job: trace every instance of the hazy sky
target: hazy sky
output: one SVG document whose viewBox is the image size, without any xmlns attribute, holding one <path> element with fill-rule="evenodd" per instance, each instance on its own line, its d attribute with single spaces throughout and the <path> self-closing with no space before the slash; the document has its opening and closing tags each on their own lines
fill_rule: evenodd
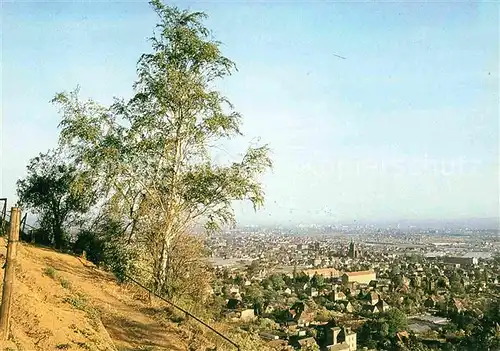
<svg viewBox="0 0 500 351">
<path fill-rule="evenodd" d="M 237 63 L 239 72 L 219 85 L 244 116 L 245 138 L 225 147 L 234 156 L 250 141 L 269 143 L 273 151 L 274 169 L 263 178 L 267 194 L 266 207 L 256 214 L 247 206 L 237 205 L 238 218 L 241 223 L 344 221 L 360 220 L 495 217 L 499 214 L 499 6 L 493 3 L 346 3 L 302 1 L 258 2 L 203 1 L 177 3 L 183 7 L 205 11 L 210 16 L 207 24 L 223 44 L 223 52 Z M 74 89 L 79 83 L 83 95 L 107 104 L 115 96 L 129 96 L 135 76 L 135 64 L 140 54 L 150 49 L 146 38 L 151 36 L 156 19 L 154 13 L 145 2 L 88 1 L 84 2 L 19 2 L 2 3 L 2 100 L 0 196 L 14 197 L 15 181 L 24 174 L 25 166 L 31 157 L 56 145 L 59 116 L 49 101 L 57 91 Z"/>
</svg>

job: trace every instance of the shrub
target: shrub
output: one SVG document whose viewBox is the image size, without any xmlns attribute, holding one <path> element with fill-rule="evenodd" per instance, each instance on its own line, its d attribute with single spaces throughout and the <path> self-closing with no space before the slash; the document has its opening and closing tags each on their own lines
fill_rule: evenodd
<svg viewBox="0 0 500 351">
<path fill-rule="evenodd" d="M 71 289 L 71 285 L 70 281 L 67 280 L 63 278 L 60 278 L 59 280 L 62 287 L 66 289 Z"/>
<path fill-rule="evenodd" d="M 75 308 L 84 311 L 86 311 L 87 307 L 87 297 L 82 294 L 79 293 L 66 297 L 63 301 L 70 304 Z"/>
<path fill-rule="evenodd" d="M 129 274 L 132 268 L 132 261 L 135 255 L 124 241 L 124 233 L 122 225 L 118 222 L 105 216 L 94 230 L 82 230 L 78 233 L 76 241 L 73 246 L 73 253 L 80 254 L 86 252 L 87 259 L 95 264 L 113 272 L 119 281 L 123 281 L 128 273 Z"/>
<path fill-rule="evenodd" d="M 104 244 L 98 234 L 89 230 L 82 230 L 78 233 L 76 242 L 73 245 L 73 250 L 76 254 L 80 254 L 86 251 L 87 259 L 95 264 L 99 264 L 104 258 Z"/>
<path fill-rule="evenodd" d="M 56 277 L 56 270 L 52 267 L 49 266 L 49 267 L 44 268 L 43 273 L 43 275 L 45 275 L 53 279 L 57 278 Z"/>
</svg>

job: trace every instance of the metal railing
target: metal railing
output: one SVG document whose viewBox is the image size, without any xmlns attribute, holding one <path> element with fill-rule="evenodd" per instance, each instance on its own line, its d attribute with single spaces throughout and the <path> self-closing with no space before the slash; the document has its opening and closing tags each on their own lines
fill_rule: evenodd
<svg viewBox="0 0 500 351">
<path fill-rule="evenodd" d="M 33 230 L 37 229 L 37 228 L 27 223 L 27 213 L 25 213 L 20 221 L 20 240 L 27 241 L 33 240 Z M 10 225 L 10 216 L 11 218 L 10 211 L 11 210 L 1 213 L 0 222 L 0 235 L 3 235 L 7 233 L 7 225 Z M 26 228 L 30 229 L 26 232 Z"/>
<path fill-rule="evenodd" d="M 184 313 L 186 315 L 192 318 L 222 338 L 230 344 L 235 347 L 237 351 L 241 350 L 239 345 L 212 327 L 188 311 L 168 300 L 154 292 L 139 282 L 135 279 L 127 275 L 124 276 L 131 281 L 155 296 L 165 302 Z M 10 211 L 7 211 L 7 198 L 0 198 L 0 203 L 3 202 L 3 206 L 0 213 L 0 235 L 3 235 L 5 231 L 7 222 L 7 218 L 10 218 Z M 27 217 L 27 212 L 23 217 L 20 222 L 20 233 L 26 235 L 25 230 L 26 227 L 30 228 L 30 232 L 36 228 L 26 223 Z"/>
</svg>

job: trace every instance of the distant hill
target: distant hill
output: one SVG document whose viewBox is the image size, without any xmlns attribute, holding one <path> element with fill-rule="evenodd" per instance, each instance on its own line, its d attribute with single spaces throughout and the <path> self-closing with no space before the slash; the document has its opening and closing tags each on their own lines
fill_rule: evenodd
<svg viewBox="0 0 500 351">
<path fill-rule="evenodd" d="M 274 229 L 278 228 L 282 230 L 290 230 L 294 232 L 299 229 L 303 229 L 307 230 L 313 227 L 319 228 L 333 226 L 331 227 L 341 228 L 343 227 L 351 229 L 361 226 L 372 226 L 379 229 L 392 228 L 396 228 L 407 229 L 411 227 L 421 229 L 466 229 L 466 228 L 478 230 L 500 230 L 500 218 L 490 217 L 486 218 L 450 219 L 427 219 L 423 220 L 419 219 L 383 220 L 359 220 L 346 222 L 338 221 L 332 222 L 324 221 L 319 224 L 311 224 L 305 223 L 301 224 L 295 223 L 264 225 L 239 225 L 235 231 L 257 232 L 263 229 Z"/>
<path fill-rule="evenodd" d="M 465 228 L 481 230 L 485 230 L 489 229 L 496 230 L 500 229 L 500 218 L 489 217 L 491 218 L 479 218 L 457 219 L 440 219 L 418 220 L 405 220 L 381 222 L 376 224 L 380 225 L 396 227 L 399 223 L 400 228 L 401 227 L 407 228 L 410 227 L 440 229 L 440 228 L 457 229 L 465 229 Z"/>
</svg>

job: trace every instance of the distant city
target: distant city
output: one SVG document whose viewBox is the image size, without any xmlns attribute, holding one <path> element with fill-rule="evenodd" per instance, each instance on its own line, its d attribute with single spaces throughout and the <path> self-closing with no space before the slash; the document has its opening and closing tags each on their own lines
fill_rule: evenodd
<svg viewBox="0 0 500 351">
<path fill-rule="evenodd" d="M 419 228 L 415 226 L 404 227 L 400 226 L 376 227 L 372 225 L 312 225 L 282 226 L 244 226 L 229 230 L 219 236 L 212 237 L 209 244 L 212 249 L 212 256 L 217 257 L 259 259 L 267 255 L 279 264 L 290 263 L 290 258 L 278 263 L 276 252 L 280 250 L 287 252 L 291 245 L 300 245 L 315 244 L 319 249 L 323 246 L 328 247 L 335 256 L 343 256 L 346 252 L 348 242 L 356 242 L 363 250 L 373 252 L 378 249 L 397 254 L 441 255 L 450 254 L 461 256 L 467 255 L 487 258 L 500 251 L 500 229 L 476 229 L 464 227 Z M 317 258 L 310 253 L 302 261 L 294 263 L 306 265 L 311 264 Z"/>
<path fill-rule="evenodd" d="M 262 230 L 284 230 L 291 234 L 308 233 L 329 233 L 338 232 L 350 234 L 363 233 L 407 233 L 411 232 L 416 233 L 425 233 L 470 234 L 476 232 L 485 232 L 498 233 L 500 230 L 500 220 L 497 218 L 476 218 L 474 219 L 448 220 L 412 220 L 390 221 L 355 221 L 340 223 L 309 223 L 287 224 L 269 224 L 265 225 L 259 224 L 247 224 L 237 226 L 238 230 L 243 230 L 251 232 Z"/>
<path fill-rule="evenodd" d="M 213 292 L 217 296 L 225 297 L 227 302 L 225 316 L 240 323 L 264 316 L 276 323 L 272 329 L 260 327 L 260 337 L 270 345 L 284 349 L 308 349 L 305 345 L 319 346 L 321 350 L 405 350 L 412 345 L 419 345 L 424 350 L 445 349 L 450 340 L 458 350 L 475 349 L 482 329 L 465 336 L 461 329 L 473 328 L 476 323 L 486 325 L 485 334 L 495 329 L 495 301 L 500 301 L 500 237 L 498 227 L 486 229 L 473 228 L 469 223 L 443 223 L 439 226 L 419 227 L 407 222 L 380 227 L 372 224 L 271 226 L 244 226 L 207 238 L 210 260 L 217 273 L 218 279 Z M 384 334 L 384 323 L 395 324 L 392 334 Z M 496 341 L 492 341 L 483 349 L 492 351 Z M 469 326 L 462 323 L 462 319 L 466 315 L 470 320 Z M 403 348 L 384 348 L 391 343 Z"/>
</svg>

